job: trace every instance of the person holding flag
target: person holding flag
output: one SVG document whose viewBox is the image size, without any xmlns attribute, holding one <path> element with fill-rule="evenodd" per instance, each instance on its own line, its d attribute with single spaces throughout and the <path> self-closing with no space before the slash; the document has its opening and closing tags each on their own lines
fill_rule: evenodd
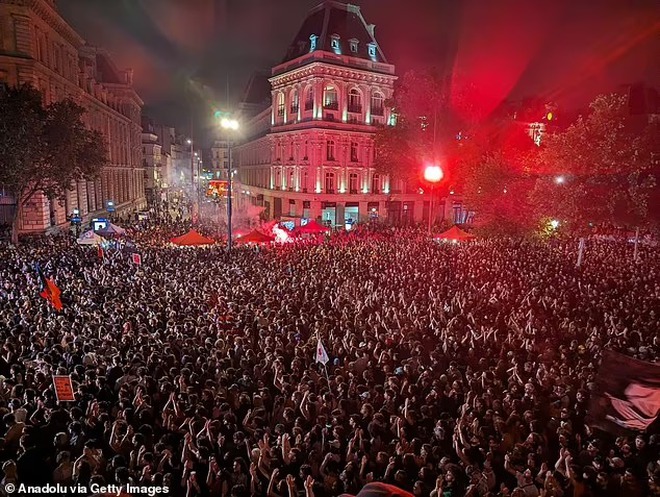
<svg viewBox="0 0 660 497">
<path fill-rule="evenodd" d="M 317 346 L 316 357 L 315 359 L 317 363 L 322 363 L 325 368 L 328 362 L 329 362 L 329 358 L 320 338 L 319 336 Z"/>
<path fill-rule="evenodd" d="M 44 274 L 39 264 L 36 264 L 36 268 L 38 275 L 41 288 L 40 289 L 40 296 L 49 301 L 54 308 L 58 311 L 62 311 L 63 307 L 60 297 L 61 291 L 52 277 L 47 279 Z"/>
</svg>

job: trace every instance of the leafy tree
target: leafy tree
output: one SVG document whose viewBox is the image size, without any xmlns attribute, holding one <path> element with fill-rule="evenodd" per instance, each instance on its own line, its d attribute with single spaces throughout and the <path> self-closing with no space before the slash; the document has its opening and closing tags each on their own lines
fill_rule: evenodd
<svg viewBox="0 0 660 497">
<path fill-rule="evenodd" d="M 81 119 L 85 110 L 69 99 L 43 106 L 41 95 L 37 90 L 27 85 L 18 87 L 8 89 L 0 98 L 0 182 L 6 191 L 14 197 L 17 206 L 12 225 L 12 240 L 15 244 L 18 239 L 18 229 L 24 206 L 33 195 L 41 192 L 51 201 L 62 198 L 73 182 L 80 179 L 93 180 L 108 162 L 106 143 L 101 133 L 86 128 Z"/>
<path fill-rule="evenodd" d="M 657 160 L 654 156 L 660 149 L 658 142 L 659 131 L 656 125 L 636 126 L 629 116 L 627 96 L 613 94 L 597 97 L 590 106 L 591 112 L 587 117 L 581 117 L 563 132 L 547 136 L 539 153 L 530 163 L 530 169 L 538 176 L 531 198 L 538 215 L 556 217 L 575 229 L 583 229 L 590 223 L 610 222 L 620 224 L 645 225 L 650 222 L 649 200 L 657 193 L 655 177 L 657 173 Z"/>
<path fill-rule="evenodd" d="M 496 121 L 490 122 L 474 132 L 470 139 L 460 145 L 456 166 L 457 188 L 464 200 L 466 207 L 476 212 L 475 225 L 483 234 L 516 235 L 523 234 L 531 228 L 534 222 L 527 199 L 533 185 L 528 174 L 524 168 L 525 158 L 535 147 L 532 140 L 517 123 L 509 121 Z"/>
<path fill-rule="evenodd" d="M 382 173 L 411 184 L 419 181 L 424 163 L 434 161 L 444 154 L 449 135 L 453 138 L 457 133 L 448 117 L 449 101 L 447 89 L 449 82 L 432 71 L 408 71 L 395 87 L 394 99 L 385 103 L 396 113 L 397 121 L 396 126 L 384 126 L 377 132 L 375 141 L 376 155 L 375 168 Z"/>
</svg>

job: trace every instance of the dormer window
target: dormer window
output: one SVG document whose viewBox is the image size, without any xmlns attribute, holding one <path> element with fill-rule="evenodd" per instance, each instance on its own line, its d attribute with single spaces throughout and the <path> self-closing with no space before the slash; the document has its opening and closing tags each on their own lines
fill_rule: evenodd
<svg viewBox="0 0 660 497">
<path fill-rule="evenodd" d="M 335 53 L 339 54 L 340 52 L 340 39 L 339 35 L 335 34 L 334 33 L 331 37 L 331 48 Z"/>
<path fill-rule="evenodd" d="M 318 35 L 312 34 L 310 37 L 310 52 L 312 52 L 316 50 L 317 49 Z"/>
<path fill-rule="evenodd" d="M 350 41 L 349 39 L 350 52 L 353 53 L 357 53 L 358 51 L 358 45 L 359 41 L 356 39 L 351 39 Z"/>
<path fill-rule="evenodd" d="M 369 43 L 368 46 L 368 53 L 369 57 L 373 60 L 375 60 L 377 55 L 376 54 L 377 47 L 375 43 Z"/>
</svg>

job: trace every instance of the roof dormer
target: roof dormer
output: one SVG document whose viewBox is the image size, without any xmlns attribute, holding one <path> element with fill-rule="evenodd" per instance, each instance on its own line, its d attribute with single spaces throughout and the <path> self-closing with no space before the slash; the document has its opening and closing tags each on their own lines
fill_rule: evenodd
<svg viewBox="0 0 660 497">
<path fill-rule="evenodd" d="M 310 52 L 312 52 L 316 50 L 317 49 L 318 41 L 319 36 L 315 34 L 311 34 L 313 35 L 310 35 Z"/>
<path fill-rule="evenodd" d="M 336 54 L 340 54 L 341 53 L 340 40 L 340 36 L 337 34 L 332 34 L 331 37 L 331 48 Z"/>
<path fill-rule="evenodd" d="M 372 42 L 368 44 L 368 57 L 375 61 L 377 57 L 377 44 Z"/>
<path fill-rule="evenodd" d="M 351 38 L 349 41 L 350 52 L 354 54 L 357 54 L 358 52 L 359 44 L 359 40 L 355 38 Z"/>
</svg>

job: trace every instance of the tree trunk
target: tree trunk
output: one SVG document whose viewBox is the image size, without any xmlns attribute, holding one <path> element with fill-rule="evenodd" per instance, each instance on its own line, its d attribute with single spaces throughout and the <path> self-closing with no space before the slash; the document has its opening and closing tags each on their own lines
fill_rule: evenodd
<svg viewBox="0 0 660 497">
<path fill-rule="evenodd" d="M 19 237 L 19 232 L 20 224 L 22 216 L 23 208 L 23 203 L 19 195 L 17 202 L 12 222 L 11 239 L 11 244 L 17 245 L 19 240 L 18 235 Z"/>
</svg>

